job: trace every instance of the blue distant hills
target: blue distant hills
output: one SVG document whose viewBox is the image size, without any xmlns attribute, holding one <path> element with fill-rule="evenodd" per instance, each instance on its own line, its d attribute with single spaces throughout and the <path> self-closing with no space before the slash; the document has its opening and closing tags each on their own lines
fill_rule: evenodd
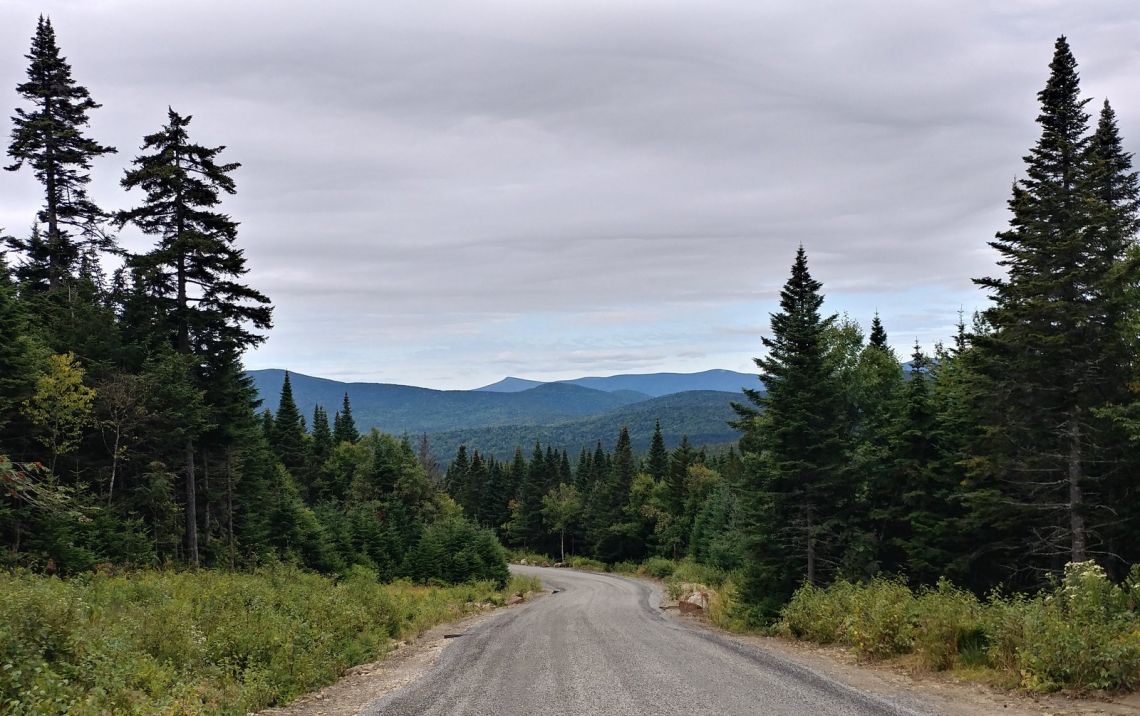
<svg viewBox="0 0 1140 716">
<path fill-rule="evenodd" d="M 716 369 L 691 374 L 675 373 L 627 374 L 604 377 L 586 377 L 555 382 L 561 384 L 569 384 L 609 392 L 624 390 L 639 392 L 652 397 L 656 397 L 690 391 L 701 391 L 740 392 L 744 387 L 752 388 L 758 385 L 758 375 Z M 476 389 L 482 392 L 519 392 L 554 383 L 536 381 L 512 377 L 508 377 L 499 382 Z"/>
<path fill-rule="evenodd" d="M 636 449 L 647 447 L 653 424 L 659 418 L 670 447 L 685 433 L 695 444 L 732 442 L 739 436 L 724 422 L 733 416 L 729 402 L 742 400 L 741 387 L 758 385 L 758 376 L 716 369 L 692 374 L 668 373 L 620 375 L 541 383 L 513 377 L 475 390 L 444 391 L 394 384 L 334 381 L 290 372 L 290 378 L 295 401 L 309 420 L 317 403 L 331 414 L 340 408 L 344 393 L 348 393 L 358 427 L 363 431 L 373 427 L 394 434 L 429 434 L 441 458 L 448 459 L 460 443 L 499 455 L 513 450 L 515 442 L 532 446 L 536 440 L 577 450 L 582 443 L 612 442 L 623 425 L 629 425 Z M 275 410 L 286 371 L 278 369 L 248 371 L 265 407 Z"/>
</svg>

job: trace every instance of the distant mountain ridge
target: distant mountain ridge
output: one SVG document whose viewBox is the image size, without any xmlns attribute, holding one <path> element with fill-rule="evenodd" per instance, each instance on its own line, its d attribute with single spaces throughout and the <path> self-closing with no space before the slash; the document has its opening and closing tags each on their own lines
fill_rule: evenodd
<svg viewBox="0 0 1140 716">
<path fill-rule="evenodd" d="M 348 392 L 357 426 L 365 431 L 373 427 L 398 435 L 406 431 L 412 434 L 467 428 L 511 424 L 537 425 L 596 414 L 648 399 L 647 395 L 629 391 L 604 391 L 564 384 L 545 384 L 530 390 L 512 393 L 465 391 L 442 391 L 404 385 L 371 383 L 346 383 L 289 372 L 295 402 L 304 415 L 311 417 L 315 405 L 321 404 L 331 415 L 341 407 L 344 394 Z M 278 369 L 248 371 L 266 408 L 275 411 L 286 371 Z"/>
<path fill-rule="evenodd" d="M 677 373 L 625 374 L 603 377 L 586 377 L 561 381 L 543 382 L 513 377 L 508 377 L 493 384 L 476 389 L 476 391 L 506 393 L 525 391 L 541 385 L 568 384 L 609 392 L 631 390 L 654 397 L 690 391 L 702 391 L 739 392 L 744 388 L 758 387 L 758 376 L 726 370 L 715 369 L 691 374 Z"/>
<path fill-rule="evenodd" d="M 595 415 L 542 425 L 507 425 L 446 431 L 428 435 L 437 457 L 446 462 L 452 458 L 461 444 L 507 461 L 519 445 L 529 457 L 535 442 L 560 448 L 568 448 L 573 458 L 583 446 L 591 451 L 599 440 L 605 450 L 612 450 L 622 427 L 628 427 L 634 451 L 643 451 L 649 448 L 656 422 L 660 420 L 664 440 L 670 450 L 680 443 L 682 435 L 687 435 L 693 445 L 717 445 L 735 442 L 741 434 L 727 424 L 737 416 L 729 402 L 741 399 L 737 395 L 719 391 L 690 391 L 658 397 L 624 406 Z"/>
<path fill-rule="evenodd" d="M 695 374 L 669 373 L 599 377 L 547 383 L 510 378 L 482 389 L 444 391 L 396 384 L 343 382 L 289 372 L 293 396 L 301 412 L 309 419 L 318 403 L 331 415 L 341 408 L 343 396 L 348 392 L 357 426 L 362 432 L 374 428 L 393 434 L 428 434 L 439 458 L 449 460 L 460 443 L 497 455 L 512 453 L 516 444 L 532 446 L 535 440 L 572 449 L 601 440 L 610 449 L 623 425 L 629 426 L 635 449 L 646 448 L 656 420 L 660 419 L 667 443 L 675 445 L 685 433 L 695 445 L 734 442 L 738 436 L 725 422 L 734 416 L 728 402 L 743 399 L 739 386 L 755 384 L 758 377 L 730 371 L 707 371 Z M 286 371 L 278 369 L 248 371 L 265 407 L 275 412 Z M 728 389 L 685 389 L 690 385 L 724 387 Z"/>
</svg>

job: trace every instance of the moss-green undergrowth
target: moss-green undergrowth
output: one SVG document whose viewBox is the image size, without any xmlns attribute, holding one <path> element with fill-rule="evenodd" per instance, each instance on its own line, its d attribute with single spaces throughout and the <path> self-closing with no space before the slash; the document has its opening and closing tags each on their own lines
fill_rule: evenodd
<svg viewBox="0 0 1140 716">
<path fill-rule="evenodd" d="M 335 680 L 346 668 L 381 658 L 394 640 L 503 602 L 513 593 L 538 590 L 538 579 L 516 578 L 502 591 L 489 582 L 451 587 L 423 587 L 407 583 L 379 584 L 372 572 L 359 568 L 340 581 L 279 565 L 250 573 L 146 571 L 120 575 L 97 574 L 66 580 L 23 573 L 0 572 L 0 716 L 31 714 L 199 714 L 240 715 L 286 701 Z"/>
</svg>

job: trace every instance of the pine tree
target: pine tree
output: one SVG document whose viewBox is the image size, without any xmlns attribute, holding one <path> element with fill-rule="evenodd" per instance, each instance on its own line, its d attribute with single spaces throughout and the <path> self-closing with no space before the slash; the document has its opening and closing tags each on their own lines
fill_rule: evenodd
<svg viewBox="0 0 1140 716">
<path fill-rule="evenodd" d="M 312 434 L 312 445 L 311 456 L 316 468 L 320 467 L 331 453 L 334 444 L 327 411 L 319 404 L 314 407 Z"/>
<path fill-rule="evenodd" d="M 655 423 L 655 427 L 648 456 L 646 468 L 648 473 L 656 480 L 660 481 L 665 478 L 669 468 L 669 457 L 661 431 L 659 418 Z"/>
<path fill-rule="evenodd" d="M 20 305 L 16 299 L 16 288 L 12 282 L 2 253 L 0 253 L 0 334 L 3 338 L 0 342 L 0 439 L 3 439 L 5 426 L 16 417 L 19 404 L 29 397 L 33 383 L 33 373 L 29 347 L 25 334 L 26 318 Z"/>
<path fill-rule="evenodd" d="M 528 548 L 539 549 L 541 540 L 544 535 L 542 519 L 542 499 L 548 488 L 546 459 L 540 443 L 536 440 L 534 450 L 525 475 L 519 489 L 520 514 L 522 519 L 521 530 Z"/>
<path fill-rule="evenodd" d="M 33 110 L 17 109 L 8 153 L 15 160 L 6 170 L 15 171 L 27 163 L 44 187 L 45 205 L 38 215 L 39 222 L 46 225 L 46 235 L 41 237 L 37 230 L 29 241 L 8 241 L 12 247 L 24 253 L 30 264 L 29 270 L 46 276 L 49 289 L 56 290 L 74 271 L 86 245 L 102 249 L 112 249 L 115 243 L 97 226 L 107 215 L 88 197 L 87 188 L 92 159 L 117 151 L 84 136 L 82 129 L 88 125 L 88 112 L 101 106 L 93 101 L 87 89 L 77 84 L 72 77 L 70 64 L 60 55 L 51 21 L 40 15 L 29 55 L 28 81 L 17 87 L 17 92 L 33 106 Z M 77 242 L 64 227 L 77 228 L 83 240 Z"/>
<path fill-rule="evenodd" d="M 843 476 L 846 418 L 842 395 L 836 384 L 829 355 L 828 332 L 837 317 L 821 317 L 822 284 L 810 277 L 805 250 L 799 247 L 791 274 L 780 295 L 780 312 L 771 315 L 772 336 L 761 339 L 769 354 L 755 360 L 768 393 L 748 392 L 754 406 L 735 406 L 752 435 L 748 445 L 762 448 L 742 485 L 749 521 L 747 538 L 750 561 L 744 595 L 768 619 L 802 580 L 817 584 L 836 560 L 832 517 L 849 506 L 850 497 Z"/>
<path fill-rule="evenodd" d="M 886 332 L 879 317 L 878 312 L 876 312 L 873 318 L 871 331 L 869 337 L 869 345 L 881 350 L 885 350 L 888 348 Z"/>
<path fill-rule="evenodd" d="M 238 225 L 228 215 L 217 212 L 221 193 L 234 194 L 235 186 L 230 174 L 239 164 L 218 165 L 215 160 L 224 147 L 208 148 L 190 143 L 186 129 L 191 119 L 168 110 L 168 125 L 144 139 L 143 151 L 154 150 L 135 159 L 120 184 L 126 189 L 142 188 L 146 195 L 143 205 L 116 214 L 119 225 L 134 224 L 146 235 L 158 237 L 155 249 L 130 259 L 133 274 L 153 303 L 158 333 L 183 356 L 193 356 L 198 367 L 195 377 L 214 409 L 231 412 L 250 410 L 251 390 L 234 389 L 241 352 L 266 340 L 252 330 L 270 328 L 272 309 L 266 296 L 238 281 L 248 271 L 242 251 L 234 247 Z M 188 557 L 192 566 L 199 564 L 198 548 L 195 443 L 201 436 L 187 434 L 184 449 Z M 233 400 L 239 403 L 223 406 L 224 400 Z"/>
<path fill-rule="evenodd" d="M 271 325 L 271 308 L 265 295 L 236 281 L 248 272 L 242 250 L 234 247 L 238 224 L 227 215 L 217 211 L 221 193 L 235 194 L 235 183 L 229 175 L 241 165 L 235 163 L 219 164 L 215 161 L 225 147 L 208 148 L 191 143 L 186 129 L 192 119 L 168 110 L 168 124 L 144 140 L 143 150 L 154 150 L 135 159 L 121 182 L 124 189 L 142 188 L 147 198 L 141 206 L 117 214 L 119 224 L 133 223 L 147 235 L 159 237 L 156 248 L 131 260 L 134 268 L 168 317 L 171 340 L 180 353 L 204 356 L 212 363 L 230 363 L 245 349 L 262 343 L 265 338 L 249 329 L 268 329 Z"/>
<path fill-rule="evenodd" d="M 280 394 L 279 404 L 275 416 L 271 443 L 278 460 L 293 473 L 305 462 L 305 433 L 302 423 L 302 416 L 294 400 L 288 371 L 286 371 Z"/>
<path fill-rule="evenodd" d="M 973 463 L 974 473 L 993 484 L 992 498 L 1021 510 L 1006 546 L 1006 558 L 1023 566 L 1051 567 L 1061 554 L 1074 561 L 1084 561 L 1101 538 L 1097 521 L 1100 484 L 1110 460 L 1102 445 L 1106 424 L 1097 413 L 1124 392 L 1123 370 L 1129 351 L 1123 327 L 1135 320 L 1135 302 L 1125 296 L 1140 279 L 1137 263 L 1123 254 L 1135 237 L 1136 200 L 1115 192 L 1129 184 L 1110 108 L 1093 142 L 1087 134 L 1089 116 L 1081 97 L 1076 62 L 1064 36 L 1057 40 L 1049 81 L 1039 94 L 1041 137 L 1026 159 L 1028 176 L 1014 184 L 1009 228 L 989 244 L 999 253 L 1008 277 L 975 279 L 975 283 L 989 290 L 991 305 L 983 314 L 989 330 L 971 335 L 987 386 L 978 408 L 977 422 L 990 428 L 976 452 L 987 459 Z"/>
<path fill-rule="evenodd" d="M 338 412 L 334 421 L 334 441 L 338 444 L 345 442 L 354 443 L 358 442 L 361 436 L 357 428 L 352 414 L 350 401 L 347 391 L 344 395 L 341 411 Z"/>
</svg>

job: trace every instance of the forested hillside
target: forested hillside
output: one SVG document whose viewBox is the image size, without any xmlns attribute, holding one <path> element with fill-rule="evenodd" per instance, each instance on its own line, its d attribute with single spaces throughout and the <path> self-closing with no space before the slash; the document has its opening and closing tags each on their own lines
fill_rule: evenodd
<svg viewBox="0 0 1140 716">
<path fill-rule="evenodd" d="M 755 376 L 727 370 L 713 370 L 685 374 L 679 373 L 628 374 L 601 377 L 587 377 L 557 382 L 611 392 L 625 390 L 637 392 L 656 397 L 683 392 L 700 391 L 738 392 L 745 387 L 751 387 L 755 382 Z M 546 384 L 535 381 L 509 377 L 501 381 L 478 389 L 479 391 L 502 392 L 515 392 Z"/>
<path fill-rule="evenodd" d="M 309 416 L 317 404 L 331 411 L 341 407 L 345 395 L 349 396 L 357 423 L 364 429 L 374 428 L 395 434 L 432 432 L 500 425 L 538 425 L 601 413 L 629 404 L 647 400 L 649 396 L 631 391 L 603 391 L 562 383 L 543 384 L 525 391 L 506 393 L 471 391 L 442 391 L 403 385 L 367 383 L 344 383 L 292 373 L 290 377 L 293 395 L 299 407 Z M 269 369 L 248 372 L 258 393 L 271 402 L 279 395 L 286 371 Z"/>
<path fill-rule="evenodd" d="M 518 445 L 533 445 L 535 441 L 576 451 L 583 446 L 593 447 L 598 440 L 606 450 L 614 450 L 619 432 L 625 426 L 628 430 L 633 451 L 641 453 L 650 448 L 656 423 L 660 421 L 663 438 L 669 445 L 678 445 L 684 435 L 696 445 L 726 445 L 737 440 L 741 433 L 728 424 L 735 417 L 730 404 L 742 398 L 742 394 L 711 391 L 693 391 L 674 394 L 634 403 L 589 417 L 559 421 L 544 425 L 509 425 L 480 428 L 467 428 L 429 434 L 430 444 L 437 455 L 452 457 L 461 445 L 502 460 L 509 459 Z"/>
</svg>

